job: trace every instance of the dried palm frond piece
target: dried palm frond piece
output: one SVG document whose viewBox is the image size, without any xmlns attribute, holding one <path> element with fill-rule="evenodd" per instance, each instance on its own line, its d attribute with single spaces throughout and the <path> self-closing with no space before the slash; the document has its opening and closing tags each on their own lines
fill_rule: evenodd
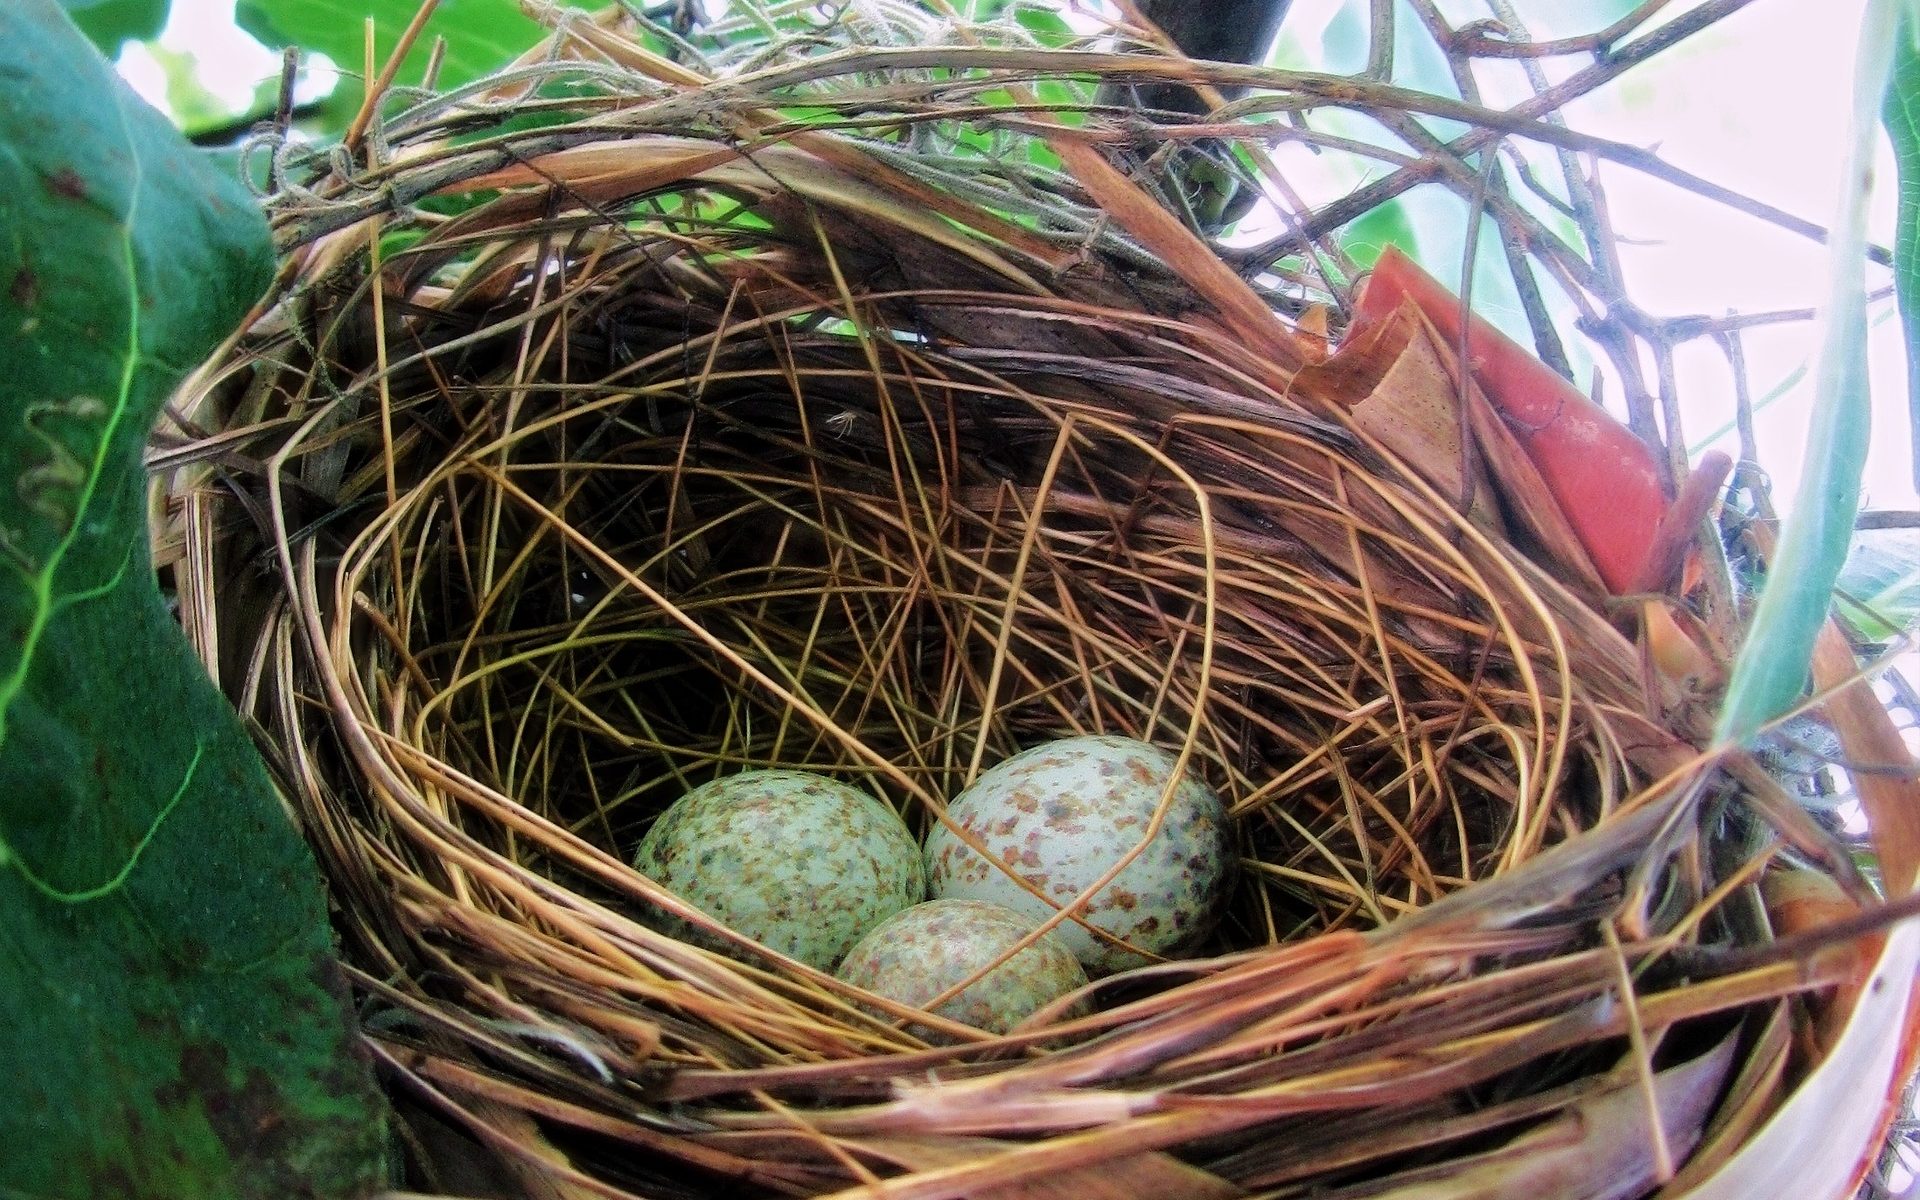
<svg viewBox="0 0 1920 1200">
<path fill-rule="evenodd" d="M 1088 101 L 1103 77 L 1251 84 L 1251 103 L 1329 99 L 1486 117 L 1347 80 L 1043 47 L 907 6 L 867 5 L 855 21 L 691 66 L 654 53 L 624 15 L 548 13 L 556 34 L 502 77 L 370 121 L 364 159 L 305 175 L 281 162 L 282 287 L 178 407 L 193 438 L 165 450 L 185 620 L 262 742 L 330 879 L 371 1042 L 399 1096 L 437 1112 L 554 1195 L 1624 1196 L 1703 1176 L 1732 1156 L 1805 1067 L 1818 996 L 1862 977 L 1851 937 L 1810 935 L 1774 956 L 1759 882 L 1785 847 L 1861 899 L 1849 863 L 1756 772 L 1703 755 L 1701 707 L 1644 646 L 1635 605 L 1615 605 L 1522 448 L 1433 326 L 1404 311 L 1332 353 L 1304 311 L 1342 298 L 1300 258 L 1271 261 L 1258 289 L 1108 155 L 1125 139 Z M 1180 753 L 1228 803 L 1239 874 L 1230 909 L 1204 956 L 1111 976 L 998 1037 L 881 1001 L 731 935 L 627 865 L 649 822 L 688 789 L 749 767 L 815 770 L 885 798 L 923 835 L 980 770 L 1035 742 L 1075 733 L 1125 733 Z M 725 956 L 659 932 L 663 907 L 734 948 Z M 1569 145 L 1566 130 L 1507 113 L 1496 127 Z"/>
</svg>

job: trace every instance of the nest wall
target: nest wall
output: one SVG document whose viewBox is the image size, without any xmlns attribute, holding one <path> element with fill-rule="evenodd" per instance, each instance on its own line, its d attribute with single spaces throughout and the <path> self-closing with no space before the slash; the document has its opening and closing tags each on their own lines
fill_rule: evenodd
<svg viewBox="0 0 1920 1200">
<path fill-rule="evenodd" d="M 1172 268 L 1096 247 L 1053 261 L 916 210 L 911 191 L 879 206 L 852 144 L 584 130 L 570 146 L 516 144 L 515 165 L 434 178 L 440 190 L 490 189 L 455 217 L 417 211 L 298 235 L 286 290 L 213 372 L 188 416 L 245 451 L 181 473 L 192 630 L 261 740 L 328 875 L 373 1047 L 401 1096 L 446 1115 L 522 1173 L 610 1194 L 820 1193 L 892 1179 L 896 1195 L 968 1195 L 1047 1176 L 1085 1184 L 1122 1163 L 1138 1194 L 1360 1195 L 1454 1170 L 1532 1130 L 1662 1095 L 1681 1111 L 1674 1146 L 1735 1144 L 1713 1101 L 1737 1074 L 1783 1061 L 1786 1005 L 1823 975 L 1716 974 L 1675 948 L 1754 937 L 1737 904 L 1751 882 L 1719 849 L 1732 782 L 1696 761 L 1691 730 L 1599 593 L 1558 573 L 1497 492 L 1471 505 L 1404 461 L 1305 337 L 1250 345 Z M 1177 751 L 1228 800 L 1240 867 L 1227 914 L 1205 955 L 1096 982 L 1093 1013 L 935 1048 L 819 972 L 765 954 L 713 955 L 657 932 L 648 914 L 676 901 L 626 864 L 650 820 L 692 785 L 753 766 L 821 770 L 886 798 L 921 833 L 983 765 L 1070 732 L 1122 732 Z"/>
</svg>

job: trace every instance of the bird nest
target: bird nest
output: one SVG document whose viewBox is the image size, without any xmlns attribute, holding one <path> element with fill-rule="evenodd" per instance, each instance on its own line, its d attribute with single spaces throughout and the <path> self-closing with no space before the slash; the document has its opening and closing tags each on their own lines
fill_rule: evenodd
<svg viewBox="0 0 1920 1200">
<path fill-rule="evenodd" d="M 1523 500 L 1500 423 L 1468 420 L 1422 462 L 1404 433 L 1419 397 L 1463 395 L 1451 345 L 1408 324 L 1329 356 L 1305 275 L 1269 275 L 1257 293 L 1030 90 L 1036 80 L 1146 69 L 1112 54 L 1069 65 L 1027 45 L 866 48 L 695 77 L 610 20 L 570 20 L 518 71 L 376 124 L 371 161 L 280 194 L 285 269 L 272 301 L 180 406 L 176 579 L 189 629 L 255 729 L 328 878 L 369 1041 L 406 1116 L 416 1185 L 444 1185 L 447 1143 L 486 1146 L 512 1177 L 581 1195 L 822 1194 L 886 1182 L 886 1196 L 1000 1195 L 1382 1195 L 1469 1184 L 1499 1163 L 1614 1162 L 1633 1195 L 1725 1160 L 1788 1057 L 1797 999 L 1836 971 L 1740 957 L 1766 937 L 1734 797 L 1771 785 L 1701 760 L 1698 713 L 1649 660 L 1635 606 L 1614 605 Z M 1197 955 L 1095 980 L 1084 999 L 1001 1036 L 949 1024 L 937 1046 L 905 1012 L 734 936 L 730 956 L 661 933 L 661 907 L 702 919 L 629 865 L 649 823 L 689 787 L 751 767 L 804 768 L 883 796 L 923 835 L 981 769 L 1036 741 L 1082 732 L 1129 734 L 1180 754 L 1227 802 L 1238 869 L 1219 929 Z M 1456 464 L 1479 455 L 1474 503 Z"/>
</svg>

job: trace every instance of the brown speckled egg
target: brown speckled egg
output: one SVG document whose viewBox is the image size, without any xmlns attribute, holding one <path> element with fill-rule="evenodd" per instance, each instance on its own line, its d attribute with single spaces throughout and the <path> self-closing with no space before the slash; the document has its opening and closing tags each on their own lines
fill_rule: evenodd
<svg viewBox="0 0 1920 1200">
<path fill-rule="evenodd" d="M 915 840 L 896 811 L 860 790 L 821 776 L 793 770 L 754 770 L 713 780 L 688 793 L 666 810 L 643 838 L 634 858 L 636 868 L 724 925 L 773 950 L 829 972 L 855 942 L 883 919 L 925 898 L 923 863 Z M 727 953 L 738 953 L 738 946 L 701 933 L 684 921 L 666 916 L 662 927 L 673 936 Z"/>
<path fill-rule="evenodd" d="M 912 1007 L 924 1008 L 928 1002 L 997 961 L 1035 926 L 1029 919 L 999 905 L 978 900 L 933 900 L 902 911 L 872 929 L 850 952 L 837 973 L 843 981 Z M 1051 931 L 936 1008 L 937 1015 L 994 1033 L 1005 1033 L 1041 1007 L 1086 985 L 1088 979 L 1076 958 Z M 930 1040 L 941 1040 L 936 1033 L 917 1026 L 913 1032 Z"/>
<path fill-rule="evenodd" d="M 949 804 L 949 818 L 987 848 L 1000 864 L 985 860 L 942 823 L 927 840 L 928 877 L 934 897 L 988 900 L 1040 919 L 1070 903 L 1142 840 L 1176 764 L 1175 756 L 1138 740 L 1120 736 L 1090 735 L 1066 738 L 1026 750 L 989 769 Z M 1081 910 L 1087 921 L 1140 949 L 1169 958 L 1193 949 L 1212 927 L 1230 861 L 1226 811 L 1218 795 L 1190 773 L 1178 782 L 1163 824 L 1150 844 Z M 1104 941 L 1069 919 L 1055 929 L 1092 974 L 1125 970 L 1151 960 Z M 1015 883 L 1008 871 L 1024 877 L 1053 902 L 1051 906 Z"/>
</svg>

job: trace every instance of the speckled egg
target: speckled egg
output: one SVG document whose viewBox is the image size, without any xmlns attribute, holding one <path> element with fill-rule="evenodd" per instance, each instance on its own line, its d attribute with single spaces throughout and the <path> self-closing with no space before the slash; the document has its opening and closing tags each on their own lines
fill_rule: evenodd
<svg viewBox="0 0 1920 1200">
<path fill-rule="evenodd" d="M 881 921 L 925 898 L 924 870 L 918 846 L 898 813 L 869 794 L 824 777 L 793 770 L 754 770 L 713 780 L 688 793 L 667 809 L 643 838 L 634 860 L 640 871 L 726 926 L 777 952 L 830 972 L 855 942 Z M 661 924 L 673 936 L 729 954 L 740 948 L 668 916 Z"/>
<path fill-rule="evenodd" d="M 917 1009 L 996 962 L 1035 926 L 1027 917 L 999 905 L 977 900 L 940 899 L 917 905 L 888 918 L 855 944 L 837 973 L 844 981 Z M 940 1016 L 994 1033 L 1005 1033 L 1045 1005 L 1088 984 L 1079 961 L 1051 931 L 931 1011 Z M 941 1040 L 936 1032 L 917 1026 L 913 1032 L 930 1040 Z"/>
<path fill-rule="evenodd" d="M 928 877 L 934 897 L 989 900 L 1039 919 L 1070 903 L 1142 840 L 1177 764 L 1175 756 L 1146 743 L 1122 736 L 1093 735 L 1065 738 L 1024 751 L 989 769 L 949 804 L 949 817 L 1000 861 L 990 863 L 945 825 L 934 828 L 927 841 Z M 1230 863 L 1226 809 L 1217 794 L 1189 773 L 1177 782 L 1165 819 L 1152 841 L 1113 881 L 1092 896 L 1082 913 L 1088 922 L 1146 952 L 1173 958 L 1194 948 L 1212 927 Z M 1103 974 L 1141 965 L 1151 960 L 1097 937 L 1070 919 L 1056 929 L 1090 973 Z M 1053 902 L 1051 906 L 1017 884 L 1008 872 L 1022 876 Z"/>
</svg>

